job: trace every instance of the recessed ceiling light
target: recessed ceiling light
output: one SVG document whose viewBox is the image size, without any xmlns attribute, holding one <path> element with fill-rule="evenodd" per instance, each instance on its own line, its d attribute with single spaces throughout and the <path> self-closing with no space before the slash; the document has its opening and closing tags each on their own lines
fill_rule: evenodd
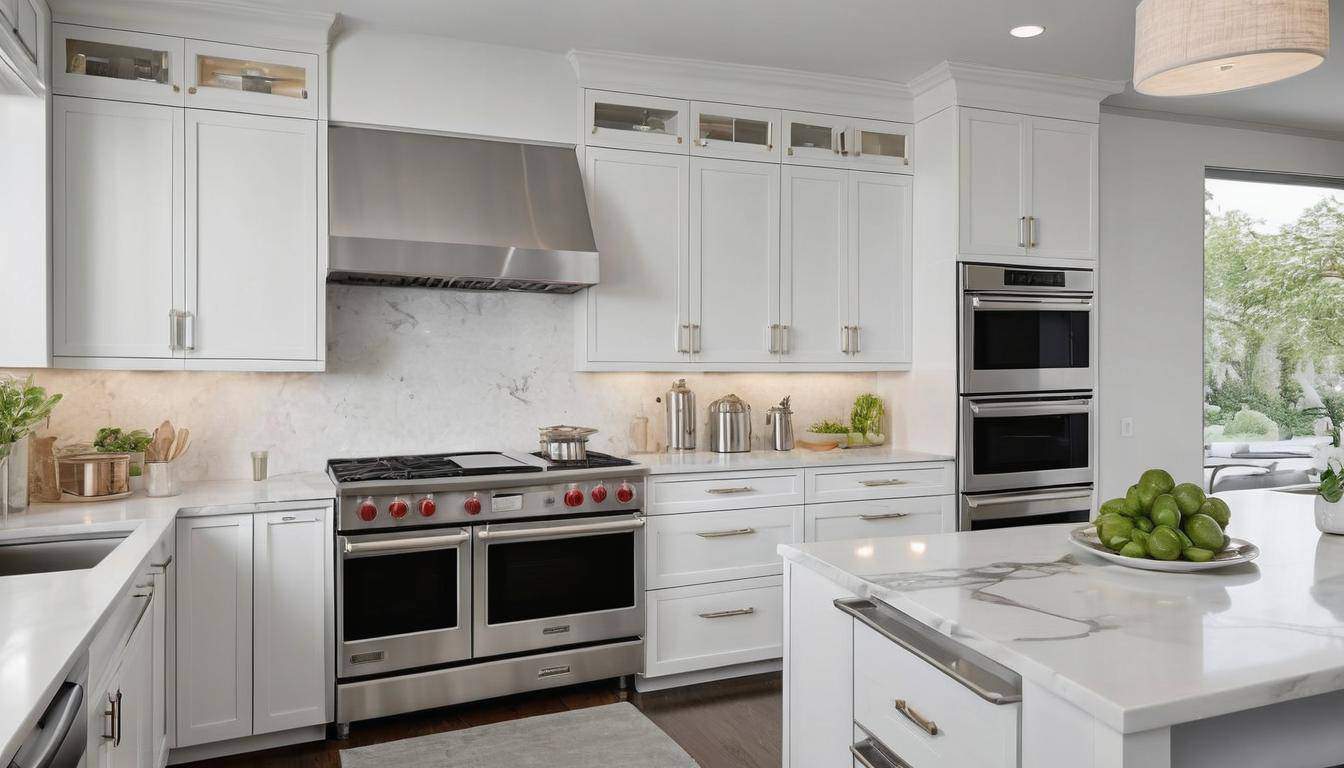
<svg viewBox="0 0 1344 768">
<path fill-rule="evenodd" d="M 1032 25 L 1022 25 L 1014 27 L 1009 31 L 1011 35 L 1018 38 L 1031 38 L 1041 35 L 1045 30 L 1044 26 L 1031 24 Z"/>
</svg>

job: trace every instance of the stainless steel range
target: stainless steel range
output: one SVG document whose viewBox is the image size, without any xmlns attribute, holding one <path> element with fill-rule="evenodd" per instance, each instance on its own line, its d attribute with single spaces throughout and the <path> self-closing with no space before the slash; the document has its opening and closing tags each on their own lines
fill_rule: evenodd
<svg viewBox="0 0 1344 768">
<path fill-rule="evenodd" d="M 590 451 L 584 461 L 553 462 L 537 454 L 485 452 L 331 460 L 327 470 L 339 490 L 337 550 L 337 729 L 343 736 L 353 721 L 488 698 L 522 691 L 631 675 L 642 669 L 644 627 L 641 494 L 647 469 L 630 461 Z"/>
</svg>

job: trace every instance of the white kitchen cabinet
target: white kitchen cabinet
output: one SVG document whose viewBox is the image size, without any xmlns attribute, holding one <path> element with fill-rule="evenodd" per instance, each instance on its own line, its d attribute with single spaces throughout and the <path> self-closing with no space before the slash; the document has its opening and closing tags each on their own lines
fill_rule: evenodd
<svg viewBox="0 0 1344 768">
<path fill-rule="evenodd" d="M 176 618 L 176 746 L 183 747 L 252 735 L 253 722 L 253 517 L 249 514 L 180 518 L 176 524 L 177 601 Z"/>
<path fill-rule="evenodd" d="M 885 364 L 912 363 L 912 299 L 913 182 L 908 176 L 867 172 L 851 172 L 849 183 L 849 281 L 850 343 L 847 350 L 853 360 Z"/>
<path fill-rule="evenodd" d="M 649 591 L 646 595 L 647 616 L 645 677 L 654 677 L 777 658 L 782 655 L 783 614 L 782 579 L 777 576 Z"/>
<path fill-rule="evenodd" d="M 184 39 L 177 37 L 59 23 L 52 25 L 51 36 L 53 53 L 52 91 L 59 95 L 91 97 L 181 107 L 184 103 Z"/>
<path fill-rule="evenodd" d="M 772 362 L 778 351 L 780 169 L 778 165 L 694 157 L 690 163 L 690 288 L 692 360 L 706 363 Z"/>
<path fill-rule="evenodd" d="M 188 107 L 315 119 L 319 117 L 319 58 L 316 54 L 269 49 L 192 39 L 185 40 L 187 65 L 185 102 Z"/>
<path fill-rule="evenodd" d="M 956 531 L 955 496 L 935 496 L 810 504 L 806 506 L 805 524 L 807 541 L 826 541 L 926 534 Z"/>
<path fill-rule="evenodd" d="M 161 106 L 58 96 L 52 100 L 53 142 L 53 353 L 57 359 L 136 359 L 138 367 L 181 367 L 180 354 L 171 347 L 170 311 L 182 305 L 184 253 L 184 116 L 182 110 Z"/>
<path fill-rule="evenodd" d="M 1030 160 L 1028 178 L 1028 252 L 1031 256 L 1067 259 L 1096 259 L 1098 252 L 1099 224 L 1099 189 L 1098 124 L 1067 120 L 1030 117 L 1028 129 L 1028 156 Z"/>
<path fill-rule="evenodd" d="M 849 325 L 851 280 L 849 274 L 849 173 L 843 170 L 798 166 L 784 166 L 782 187 L 780 257 L 781 334 L 783 354 L 788 360 L 811 363 L 835 363 L 848 361 L 840 339 L 843 327 Z"/>
<path fill-rule="evenodd" d="M 803 506 L 793 506 L 649 516 L 645 530 L 646 573 L 645 585 L 648 590 L 780 574 L 780 562 L 776 546 L 803 541 Z"/>
<path fill-rule="evenodd" d="M 327 723 L 332 718 L 330 670 L 332 619 L 326 608 L 327 586 L 333 579 L 330 519 L 326 508 L 261 513 L 254 517 L 253 564 L 253 735 Z"/>
<path fill-rule="evenodd" d="M 601 260 L 602 280 L 579 299 L 583 326 L 579 356 L 580 364 L 599 371 L 606 365 L 622 368 L 672 369 L 689 362 L 692 339 L 689 298 L 688 194 L 689 158 L 651 152 L 590 148 L 586 153 L 589 208 Z"/>
<path fill-rule="evenodd" d="M 909 172 L 912 126 L 903 123 L 829 115 L 786 111 L 784 115 L 784 163 L 865 170 Z"/>
<path fill-rule="evenodd" d="M 842 155 L 842 151 L 847 152 L 847 146 L 842 150 L 841 143 L 847 132 L 847 119 L 839 116 L 788 111 L 783 112 L 785 148 L 783 162 L 790 164 L 841 166 L 847 161 L 847 157 Z"/>
<path fill-rule="evenodd" d="M 315 361 L 319 359 L 319 291 L 324 289 L 319 261 L 318 202 L 318 123 L 308 120 L 189 109 L 186 113 L 186 309 L 191 330 L 187 340 L 187 367 L 216 367 L 220 361 Z"/>
<path fill-rule="evenodd" d="M 852 119 L 850 123 L 848 147 L 852 153 L 852 164 L 854 168 L 899 172 L 909 172 L 911 168 L 911 145 L 913 130 L 912 125 L 878 120 Z"/>
<path fill-rule="evenodd" d="M 156 696 L 154 687 L 153 626 L 154 604 L 158 597 L 151 595 L 143 606 L 143 611 L 117 657 L 111 675 L 88 704 L 91 724 L 94 728 L 90 736 L 95 746 L 88 756 L 90 768 L 151 768 L 154 764 L 152 721 Z"/>
<path fill-rule="evenodd" d="M 960 252 L 969 255 L 1021 256 L 1026 254 L 1027 178 L 1028 171 L 1026 153 L 1027 118 L 1021 115 L 977 109 L 962 109 L 960 120 Z"/>
<path fill-rule="evenodd" d="M 690 153 L 695 156 L 774 162 L 779 162 L 781 156 L 780 129 L 782 116 L 779 110 L 709 102 L 690 102 L 691 124 Z"/>
<path fill-rule="evenodd" d="M 588 132 L 585 144 L 592 146 L 688 154 L 688 131 L 690 104 L 684 100 L 586 89 L 584 98 L 585 120 Z"/>
<path fill-rule="evenodd" d="M 169 750 L 172 745 L 169 708 L 172 700 L 168 693 L 175 688 L 173 683 L 175 650 L 173 646 L 173 619 L 170 607 L 175 604 L 174 585 L 173 556 L 164 554 L 172 549 L 171 537 L 165 537 L 167 544 L 156 554 L 157 562 L 151 562 L 150 576 L 153 592 L 153 600 L 148 618 L 152 621 L 151 679 L 153 690 L 150 709 L 150 751 L 154 768 L 162 768 L 167 765 Z"/>
</svg>

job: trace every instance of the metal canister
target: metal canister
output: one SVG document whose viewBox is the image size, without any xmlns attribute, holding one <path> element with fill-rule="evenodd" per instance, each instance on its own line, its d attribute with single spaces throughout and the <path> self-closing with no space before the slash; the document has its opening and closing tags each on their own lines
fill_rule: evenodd
<svg viewBox="0 0 1344 768">
<path fill-rule="evenodd" d="M 728 394 L 710 404 L 708 408 L 708 430 L 709 450 L 720 453 L 747 452 L 751 450 L 752 430 L 750 405 L 734 394 Z"/>
<path fill-rule="evenodd" d="M 668 450 L 695 450 L 697 425 L 694 394 L 688 387 L 685 379 L 677 379 L 665 396 L 666 416 L 666 426 L 668 445 Z"/>
<path fill-rule="evenodd" d="M 771 448 L 777 451 L 788 451 L 794 448 L 794 434 L 790 404 L 790 397 L 786 396 L 779 404 L 768 409 L 766 416 L 766 425 L 770 428 Z"/>
</svg>

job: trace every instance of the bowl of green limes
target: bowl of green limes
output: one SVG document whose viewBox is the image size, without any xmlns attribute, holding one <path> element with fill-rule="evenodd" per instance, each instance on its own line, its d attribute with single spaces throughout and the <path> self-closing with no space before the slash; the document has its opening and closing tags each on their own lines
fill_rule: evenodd
<svg viewBox="0 0 1344 768">
<path fill-rule="evenodd" d="M 1232 511 L 1222 499 L 1205 495 L 1198 485 L 1191 483 L 1176 484 L 1169 473 L 1161 469 L 1148 469 L 1137 483 L 1129 487 L 1125 497 L 1105 501 L 1094 521 L 1071 532 L 1070 539 L 1075 545 L 1116 563 L 1133 568 L 1170 572 L 1199 571 L 1250 562 L 1260 555 L 1259 548 L 1247 541 L 1229 536 L 1225 533 Z"/>
</svg>

